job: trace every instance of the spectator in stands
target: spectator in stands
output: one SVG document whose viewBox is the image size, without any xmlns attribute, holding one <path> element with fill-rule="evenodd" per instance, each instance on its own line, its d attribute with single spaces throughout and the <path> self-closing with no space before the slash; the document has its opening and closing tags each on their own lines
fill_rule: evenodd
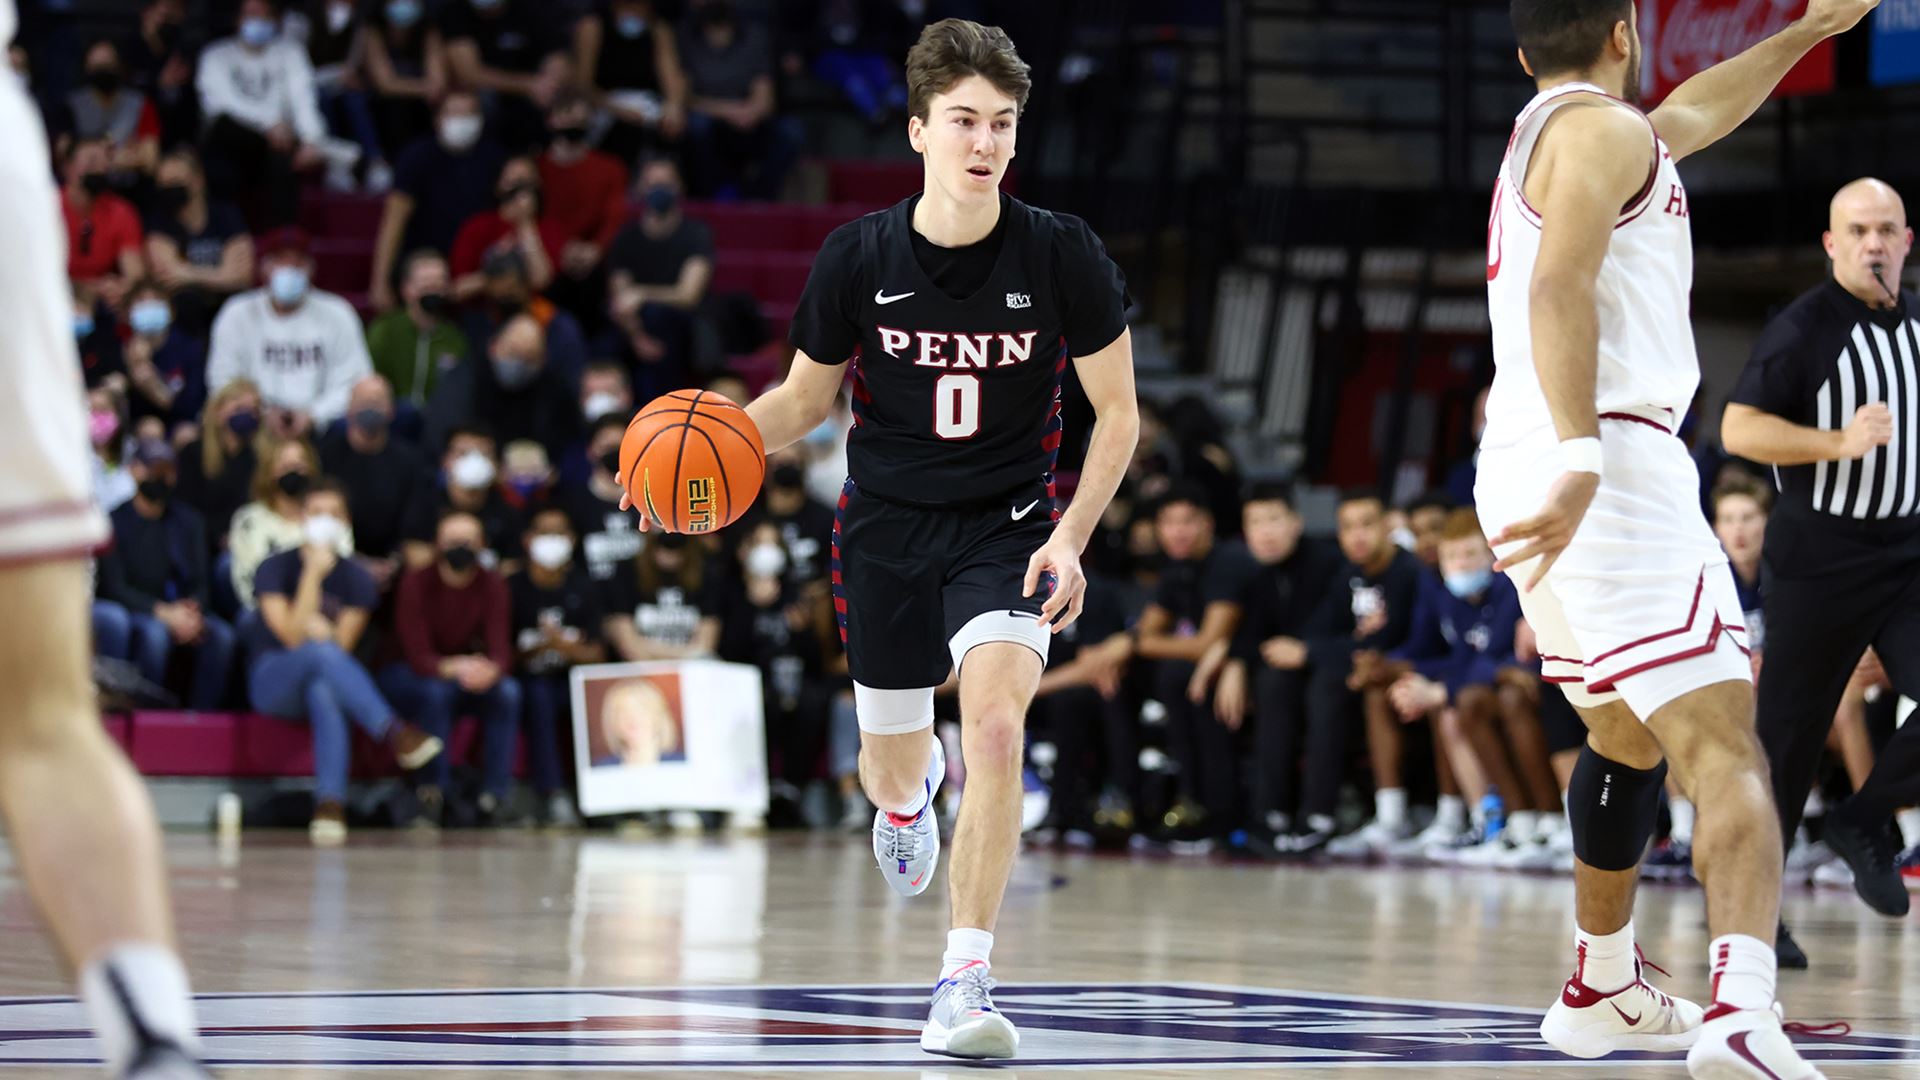
<svg viewBox="0 0 1920 1080">
<path fill-rule="evenodd" d="M 176 324 L 168 292 L 155 281 L 137 283 L 129 293 L 128 322 L 130 333 L 122 349 L 135 417 L 153 416 L 163 421 L 171 434 L 192 427 L 206 402 L 206 342 Z"/>
<path fill-rule="evenodd" d="M 683 534 L 659 532 L 648 538 L 640 555 L 616 571 L 606 593 L 605 637 L 617 658 L 630 661 L 706 657 L 714 654 L 721 640 L 722 586 L 717 567 L 709 565 L 702 547 Z"/>
<path fill-rule="evenodd" d="M 160 124 L 157 112 L 138 87 L 129 84 L 118 47 L 109 39 L 95 40 L 86 50 L 83 67 L 85 87 L 72 92 L 68 100 L 74 123 L 74 135 L 81 140 L 104 140 L 109 148 L 109 175 L 115 187 L 130 191 L 153 173 L 160 151 Z"/>
<path fill-rule="evenodd" d="M 481 564 L 491 569 L 520 556 L 520 538 L 525 525 L 504 501 L 498 489 L 498 456 L 496 438 L 485 428 L 465 424 L 451 429 L 441 463 L 443 485 L 429 512 L 418 516 L 408 531 L 407 560 L 410 569 L 430 565 L 435 558 L 434 531 L 438 518 L 454 510 L 476 517 L 482 524 L 484 545 L 480 551 Z"/>
<path fill-rule="evenodd" d="M 402 566 L 402 547 L 408 525 L 431 511 L 433 496 L 428 461 L 417 448 L 392 437 L 395 412 L 392 390 L 384 378 L 376 374 L 361 378 L 350 394 L 346 422 L 331 429 L 320 443 L 320 461 L 324 474 L 344 484 L 357 555 L 383 595 L 395 581 Z"/>
<path fill-rule="evenodd" d="M 441 376 L 465 360 L 468 346 L 465 334 L 453 323 L 450 275 L 446 259 L 436 251 L 420 250 L 408 256 L 401 272 L 400 305 L 375 318 L 367 330 L 368 349 L 374 370 L 387 379 L 406 409 L 417 415 L 429 399 Z"/>
<path fill-rule="evenodd" d="M 1427 569 L 1437 570 L 1439 566 L 1439 550 L 1443 529 L 1456 504 L 1443 492 L 1431 491 L 1415 499 L 1406 509 L 1407 525 L 1413 536 L 1412 552 Z"/>
<path fill-rule="evenodd" d="M 530 439 L 520 439 L 507 444 L 502 451 L 500 494 L 507 507 L 522 521 L 530 522 L 535 514 L 550 507 L 564 509 L 556 503 L 556 476 L 551 464 L 551 458 L 544 446 Z"/>
<path fill-rule="evenodd" d="M 643 402 L 690 384 L 693 316 L 705 297 L 713 272 L 713 243 L 707 226 L 682 214 L 682 183 L 671 160 L 656 159 L 643 165 L 638 181 L 642 213 L 615 236 L 608 254 L 610 337 L 602 351 L 622 353 L 634 372 L 635 396 Z"/>
<path fill-rule="evenodd" d="M 1083 829 L 1087 824 L 1108 832 L 1131 832 L 1138 798 L 1138 702 L 1124 685 L 1134 643 L 1128 628 L 1139 613 L 1143 598 L 1127 582 L 1090 574 L 1082 616 L 1052 639 L 1048 666 L 1036 692 L 1037 726 L 1053 738 L 1056 750 L 1049 813 L 1042 827 L 1056 832 Z M 1096 764 L 1092 750 L 1097 741 L 1102 751 Z"/>
<path fill-rule="evenodd" d="M 768 34 L 763 26 L 742 21 L 730 0 L 704 0 L 690 14 L 690 26 L 681 33 L 680 52 L 689 84 L 688 140 L 691 159 L 692 190 L 703 197 L 777 198 L 798 143 L 775 115 L 774 68 Z"/>
<path fill-rule="evenodd" d="M 1448 471 L 1444 485 L 1445 492 L 1460 506 L 1473 506 L 1473 487 L 1477 471 L 1478 446 L 1486 423 L 1486 402 L 1490 387 L 1482 387 L 1475 396 L 1472 408 L 1470 433 L 1472 445 L 1467 454 L 1456 462 Z"/>
<path fill-rule="evenodd" d="M 585 323 L 596 324 L 603 318 L 605 289 L 604 262 L 610 244 L 628 218 L 628 168 L 620 159 L 590 146 L 591 105 L 579 91 L 567 90 L 556 97 L 547 115 L 548 146 L 537 162 L 547 208 L 546 216 L 557 224 L 565 237 L 548 294 Z"/>
<path fill-rule="evenodd" d="M 284 19 L 287 35 L 303 43 L 313 76 L 319 109 L 333 130 L 344 132 L 357 149 L 366 191 L 379 194 L 391 188 L 392 171 L 386 160 L 362 70 L 363 12 L 365 5 L 355 0 L 306 0 L 299 11 L 290 11 Z M 339 190 L 352 190 L 353 171 L 345 169 L 330 173 L 329 182 Z"/>
<path fill-rule="evenodd" d="M 1397 649 L 1407 638 L 1423 568 L 1415 556 L 1394 544 L 1385 525 L 1385 506 L 1377 492 L 1362 489 L 1345 493 L 1337 512 L 1338 540 L 1345 562 L 1322 604 L 1307 639 L 1309 745 L 1320 745 L 1328 756 L 1306 762 L 1309 784 L 1303 806 L 1308 829 L 1297 837 L 1292 849 L 1303 854 L 1328 844 L 1339 784 L 1346 772 L 1354 715 L 1362 712 L 1370 749 L 1377 731 L 1396 723 L 1385 695 L 1376 691 L 1370 700 L 1349 686 L 1355 651 Z M 1343 857 L 1381 851 L 1410 834 L 1406 795 L 1398 758 L 1374 757 L 1375 818 L 1363 828 L 1328 849 Z"/>
<path fill-rule="evenodd" d="M 578 429 L 577 399 L 562 372 L 550 362 L 546 340 L 535 315 L 523 313 L 513 316 L 488 339 L 474 344 L 479 357 L 452 370 L 442 380 L 428 408 L 428 436 L 430 441 L 457 426 L 476 422 L 491 429 L 502 440 L 532 439 L 548 449 L 551 458 L 569 445 Z"/>
<path fill-rule="evenodd" d="M 457 303 L 466 304 L 486 290 L 486 275 L 482 273 L 483 262 L 511 252 L 517 254 L 525 265 L 529 287 L 538 294 L 552 283 L 566 243 L 564 228 L 558 220 L 545 213 L 540 174 L 533 157 L 511 157 L 502 167 L 495 186 L 497 205 L 467 218 L 456 235 L 449 260 L 453 276 L 452 297 Z"/>
<path fill-rule="evenodd" d="M 1222 664 L 1241 613 L 1234 602 L 1247 570 L 1231 553 L 1215 545 L 1212 518 L 1203 493 L 1193 488 L 1176 488 L 1160 502 L 1154 513 L 1154 532 L 1166 560 L 1157 591 L 1139 618 L 1134 656 L 1146 663 L 1151 696 L 1166 709 L 1170 753 L 1179 766 L 1179 800 L 1164 818 L 1170 839 L 1224 839 L 1237 824 L 1239 776 L 1235 746 L 1237 730 L 1218 720 L 1211 705 L 1212 681 Z"/>
<path fill-rule="evenodd" d="M 816 585 L 828 580 L 834 522 L 834 510 L 813 500 L 807 493 L 801 452 L 788 448 L 769 455 L 765 488 L 755 512 L 761 520 L 776 528 L 789 563 L 788 575 L 795 583 Z"/>
<path fill-rule="evenodd" d="M 231 580 L 236 598 L 244 609 L 255 608 L 254 577 L 259 566 L 271 555 L 297 547 L 303 542 L 304 496 L 321 475 L 316 454 L 311 444 L 301 439 L 288 438 L 264 443 L 259 455 L 260 460 L 251 489 L 254 500 L 234 513 L 228 536 Z M 346 553 L 354 551 L 355 543 L 350 528 L 342 542 Z"/>
<path fill-rule="evenodd" d="M 132 205 L 109 189 L 110 146 L 103 139 L 74 140 L 64 163 L 62 201 L 68 240 L 68 277 L 91 291 L 109 307 L 120 308 L 128 285 L 144 276 L 141 221 Z"/>
<path fill-rule="evenodd" d="M 560 456 L 559 475 L 561 484 L 573 486 L 585 483 L 591 471 L 591 463 L 587 455 L 587 440 L 600 421 L 607 417 L 630 418 L 636 410 L 626 366 L 618 361 L 601 359 L 588 363 L 581 376 L 580 394 L 581 438 Z"/>
<path fill-rule="evenodd" d="M 531 317 L 543 332 L 546 362 L 571 394 L 577 393 L 580 378 L 586 362 L 587 346 L 579 321 L 544 297 L 532 286 L 526 261 L 515 250 L 491 256 L 481 267 L 485 282 L 477 304 L 470 308 L 461 324 L 468 336 L 470 356 L 485 355 L 488 345 L 511 320 L 522 315 Z"/>
<path fill-rule="evenodd" d="M 630 417 L 622 413 L 606 414 L 592 424 L 586 440 L 587 478 L 562 494 L 575 530 L 589 577 L 600 587 L 613 580 L 621 568 L 630 565 L 644 543 L 635 526 L 636 512 L 619 508 L 622 488 L 617 480 L 619 447 Z"/>
<path fill-rule="evenodd" d="M 561 749 L 568 741 L 563 732 L 570 732 L 571 707 L 568 672 L 576 664 L 599 663 L 607 655 L 601 638 L 602 616 L 598 593 L 575 559 L 575 536 L 565 512 L 551 506 L 531 515 L 524 541 L 528 564 L 509 580 L 517 673 L 522 685 L 530 773 L 537 799 L 535 811 L 544 825 L 570 826 L 579 822 L 567 794 Z"/>
<path fill-rule="evenodd" d="M 402 150 L 395 163 L 395 187 L 387 195 L 377 238 L 370 290 L 373 307 L 384 312 L 394 306 L 393 272 L 402 253 L 426 250 L 443 253 L 450 251 L 460 227 L 469 218 L 495 204 L 495 182 L 507 156 L 495 141 L 483 137 L 483 121 L 477 96 L 469 89 L 452 89 L 440 100 L 434 136 L 418 138 Z"/>
<path fill-rule="evenodd" d="M 88 387 L 111 386 L 118 390 L 126 389 L 126 375 L 123 349 L 120 342 L 119 327 L 114 310 L 90 287 L 80 282 L 72 282 L 73 327 L 84 382 Z"/>
<path fill-rule="evenodd" d="M 259 465 L 253 443 L 260 427 L 261 403 L 257 387 L 247 378 L 233 380 L 211 396 L 202 413 L 197 438 L 183 446 L 178 464 L 178 498 L 201 511 L 211 551 L 224 548 L 233 515 L 252 498 L 251 487 Z"/>
<path fill-rule="evenodd" d="M 275 435 L 310 439 L 345 415 L 351 387 L 372 370 L 360 319 L 350 304 L 338 295 L 312 287 L 313 260 L 305 232 L 297 228 L 285 228 L 263 238 L 261 268 L 264 287 L 235 297 L 221 309 L 211 331 L 208 384 L 216 390 L 235 378 L 247 377 L 259 387 L 267 407 L 266 426 Z"/>
<path fill-rule="evenodd" d="M 1764 642 L 1762 550 L 1772 499 L 1772 491 L 1761 482 L 1743 476 L 1718 483 L 1710 497 L 1714 530 L 1728 556 L 1743 611 L 1747 638 L 1757 667 Z"/>
<path fill-rule="evenodd" d="M 90 441 L 93 451 L 94 490 L 96 502 L 104 513 L 110 514 L 134 496 L 137 483 L 123 464 L 127 440 L 127 412 L 124 394 L 116 386 L 99 386 L 88 391 Z"/>
<path fill-rule="evenodd" d="M 1341 566 L 1339 551 L 1323 540 L 1302 538 L 1303 527 L 1290 491 L 1281 484 L 1254 486 L 1243 503 L 1243 536 L 1255 566 L 1233 599 L 1242 615 L 1216 690 L 1215 709 L 1223 725 L 1236 730 L 1251 716 L 1254 763 L 1249 816 L 1256 850 L 1263 854 L 1285 854 L 1299 825 L 1307 824 L 1301 809 L 1301 759 L 1326 762 L 1328 730 L 1310 732 L 1305 721 L 1308 683 L 1303 640 Z M 1303 747 L 1304 736 L 1318 736 Z"/>
<path fill-rule="evenodd" d="M 262 562 L 256 580 L 261 618 L 249 626 L 249 700 L 254 709 L 277 718 L 308 723 L 313 730 L 316 810 L 309 830 L 315 843 L 340 843 L 346 832 L 344 807 L 351 763 L 350 724 L 389 748 L 403 769 L 419 770 L 442 752 L 443 741 L 400 719 L 354 654 L 380 600 L 369 572 L 347 557 L 346 496 L 337 483 L 322 480 L 303 495 L 301 543 Z"/>
<path fill-rule="evenodd" d="M 172 446 L 163 440 L 147 440 L 136 445 L 127 470 L 137 486 L 135 496 L 112 514 L 113 546 L 99 557 L 94 620 L 102 654 L 131 660 L 148 682 L 165 687 L 169 661 L 176 647 L 195 650 L 189 707 L 203 712 L 220 708 L 226 697 L 234 654 L 234 630 L 211 613 L 208 544 L 201 515 L 175 498 L 176 460 Z"/>
<path fill-rule="evenodd" d="M 542 140 L 542 115 L 572 72 L 564 52 L 572 28 L 570 19 L 552 7 L 537 11 L 535 0 L 447 0 L 439 16 L 451 74 L 459 85 L 481 93 L 487 100 L 487 112 L 493 130 L 514 153 L 530 151 Z"/>
<path fill-rule="evenodd" d="M 822 0 L 818 2 L 782 4 L 780 10 L 787 18 L 791 47 L 783 57 L 783 66 L 790 76 L 808 68 L 817 79 L 839 90 L 862 119 L 878 130 L 906 113 L 907 92 L 899 59 L 911 45 L 915 30 L 898 3 L 887 0 Z"/>
<path fill-rule="evenodd" d="M 378 683 L 400 712 L 443 741 L 449 738 L 455 716 L 463 709 L 477 710 L 482 722 L 482 787 L 477 806 L 483 823 L 496 820 L 510 787 L 522 704 L 521 684 L 512 676 L 511 603 L 504 578 L 478 563 L 484 540 L 480 520 L 470 513 L 451 511 L 440 518 L 435 534 L 437 558 L 433 564 L 408 572 L 400 583 L 394 621 L 401 659 L 383 668 Z M 424 818 L 439 823 L 451 777 L 451 762 L 443 754 L 424 773 L 420 799 Z"/>
<path fill-rule="evenodd" d="M 432 104 L 448 89 L 449 81 L 444 46 L 439 29 L 427 19 L 425 0 L 390 0 L 369 9 L 360 32 L 360 49 L 363 75 L 373 91 L 372 106 L 375 123 L 383 148 L 400 148 L 431 132 L 433 124 Z"/>
<path fill-rule="evenodd" d="M 187 39 L 185 0 L 147 0 L 140 10 L 137 30 L 121 49 L 127 81 L 142 92 L 156 110 L 164 149 L 195 136 L 199 129 L 198 99 L 193 87 L 197 44 Z"/>
<path fill-rule="evenodd" d="M 1190 395 L 1176 400 L 1165 412 L 1166 440 L 1173 458 L 1170 476 L 1183 483 L 1195 486 L 1206 496 L 1206 504 L 1227 535 L 1241 523 L 1240 498 L 1243 485 L 1238 464 L 1221 440 L 1221 433 L 1226 429 L 1208 403 L 1200 396 Z"/>
<path fill-rule="evenodd" d="M 203 141 L 210 188 L 219 196 L 244 206 L 257 197 L 262 204 L 252 218 L 257 228 L 293 225 L 298 209 L 298 174 L 325 163 L 350 170 L 355 154 L 329 153 L 329 136 L 319 109 L 312 68 L 302 47 L 281 35 L 278 0 L 241 0 L 236 36 L 213 42 L 200 56 L 196 84 L 206 125 Z"/>
<path fill-rule="evenodd" d="M 593 105 L 610 115 L 612 126 L 601 136 L 600 148 L 624 163 L 635 161 L 644 151 L 660 149 L 664 143 L 677 142 L 685 128 L 687 115 L 687 86 L 671 21 L 660 18 L 651 0 L 596 0 L 592 11 L 580 22 L 575 35 L 575 66 L 580 84 L 586 88 Z"/>
<path fill-rule="evenodd" d="M 179 321 L 197 335 L 204 336 L 218 307 L 230 296 L 253 287 L 256 280 L 254 241 L 240 212 L 229 203 L 210 199 L 200 158 L 185 144 L 176 147 L 158 162 L 153 214 L 146 223 L 145 253 L 153 278 L 172 293 Z"/>
</svg>

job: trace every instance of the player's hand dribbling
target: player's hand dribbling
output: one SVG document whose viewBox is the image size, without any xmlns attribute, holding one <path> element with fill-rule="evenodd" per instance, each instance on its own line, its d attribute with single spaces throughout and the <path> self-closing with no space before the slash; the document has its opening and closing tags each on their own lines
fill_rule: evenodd
<svg viewBox="0 0 1920 1080">
<path fill-rule="evenodd" d="M 1892 435 L 1892 419 L 1889 406 L 1883 402 L 1873 402 L 1860 407 L 1852 420 L 1843 431 L 1841 446 L 1842 459 L 1855 461 L 1865 456 L 1877 447 L 1888 445 Z"/>
<path fill-rule="evenodd" d="M 1043 604 L 1036 621 L 1043 625 L 1050 623 L 1052 632 L 1058 634 L 1078 619 L 1083 606 L 1086 580 L 1080 566 L 1078 551 L 1070 539 L 1057 532 L 1030 559 L 1023 586 L 1023 598 L 1035 595 L 1045 573 L 1052 572 L 1055 583 L 1052 593 Z"/>
<path fill-rule="evenodd" d="M 1600 477 L 1597 473 L 1568 471 L 1561 473 L 1549 490 L 1545 507 L 1536 515 L 1510 524 L 1489 540 L 1496 549 L 1503 544 L 1532 541 L 1519 551 L 1496 560 L 1494 570 L 1504 572 L 1538 557 L 1540 561 L 1523 589 L 1530 592 L 1544 577 L 1571 541 L 1597 491 Z"/>
</svg>

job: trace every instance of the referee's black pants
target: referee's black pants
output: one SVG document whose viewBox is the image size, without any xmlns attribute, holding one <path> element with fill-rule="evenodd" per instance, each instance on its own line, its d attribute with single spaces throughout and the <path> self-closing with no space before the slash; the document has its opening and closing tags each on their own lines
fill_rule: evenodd
<svg viewBox="0 0 1920 1080">
<path fill-rule="evenodd" d="M 1781 507 L 1769 523 L 1763 553 L 1768 574 L 1756 721 L 1770 764 L 1785 846 L 1790 846 L 1814 781 L 1834 716 L 1855 667 L 1868 645 L 1875 648 L 1896 692 L 1920 699 L 1920 530 L 1889 528 L 1886 523 L 1807 520 L 1807 512 Z M 1908 723 L 1883 749 L 1867 782 L 1848 805 L 1865 822 L 1885 817 L 1903 806 L 1920 804 L 1920 724 Z"/>
</svg>

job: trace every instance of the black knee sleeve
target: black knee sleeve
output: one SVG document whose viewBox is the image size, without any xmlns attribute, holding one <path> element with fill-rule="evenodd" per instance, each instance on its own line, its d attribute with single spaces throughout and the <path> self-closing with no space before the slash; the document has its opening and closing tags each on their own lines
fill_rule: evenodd
<svg viewBox="0 0 1920 1080">
<path fill-rule="evenodd" d="M 1665 761 L 1648 770 L 1635 769 L 1601 756 L 1589 746 L 1583 746 L 1569 784 L 1567 806 L 1575 854 L 1580 861 L 1602 871 L 1625 871 L 1637 866 L 1658 825 L 1659 802 L 1668 768 Z"/>
</svg>

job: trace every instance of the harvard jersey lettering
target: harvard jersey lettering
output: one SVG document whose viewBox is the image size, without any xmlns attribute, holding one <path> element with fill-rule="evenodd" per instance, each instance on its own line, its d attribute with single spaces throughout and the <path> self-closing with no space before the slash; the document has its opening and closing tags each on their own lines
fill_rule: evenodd
<svg viewBox="0 0 1920 1080">
<path fill-rule="evenodd" d="M 1693 261 L 1686 193 L 1670 153 L 1648 122 L 1655 167 L 1645 188 L 1621 210 L 1595 287 L 1599 327 L 1596 402 L 1598 413 L 1655 407 L 1670 410 L 1674 426 L 1689 406 L 1700 378 L 1690 323 L 1690 295 Z M 1532 350 L 1529 294 L 1540 246 L 1542 219 L 1525 197 L 1526 168 L 1548 118 L 1562 106 L 1597 102 L 1646 115 L 1588 83 L 1573 83 L 1541 92 L 1519 115 L 1495 186 L 1488 235 L 1488 293 L 1497 373 L 1489 395 L 1482 448 L 1509 448 L 1553 423 L 1535 370 Z"/>
</svg>

